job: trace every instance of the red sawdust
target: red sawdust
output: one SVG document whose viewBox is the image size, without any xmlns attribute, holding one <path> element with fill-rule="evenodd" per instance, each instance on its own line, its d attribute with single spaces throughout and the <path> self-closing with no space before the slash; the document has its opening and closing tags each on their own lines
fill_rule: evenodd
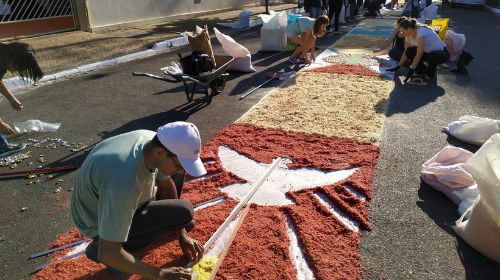
<svg viewBox="0 0 500 280">
<path fill-rule="evenodd" d="M 312 197 L 313 191 L 308 191 L 299 195 L 291 194 L 291 197 L 296 200 L 297 205 L 287 206 L 283 207 L 285 213 L 289 215 L 296 228 L 298 238 L 309 266 L 318 280 L 347 279 L 359 279 L 360 273 L 360 256 L 358 249 L 360 239 L 358 234 L 348 229 L 318 202 Z"/>
<path fill-rule="evenodd" d="M 290 260 L 289 241 L 287 236 L 285 214 L 289 215 L 297 230 L 298 238 L 307 260 L 317 279 L 358 279 L 360 275 L 359 234 L 348 229 L 339 221 L 313 196 L 314 192 L 321 192 L 328 197 L 342 210 L 360 223 L 362 229 L 370 229 L 366 210 L 368 203 L 356 197 L 345 189 L 344 185 L 348 185 L 362 193 L 370 201 L 371 195 L 372 173 L 379 150 L 376 145 L 345 139 L 260 128 L 249 125 L 239 125 L 233 124 L 223 130 L 203 148 L 202 157 L 204 161 L 213 161 L 210 165 L 210 172 L 213 176 L 187 183 L 183 192 L 183 198 L 188 199 L 194 204 L 223 195 L 218 187 L 245 180 L 223 170 L 217 154 L 219 145 L 225 145 L 258 162 L 269 163 L 276 157 L 289 157 L 292 161 L 290 168 L 312 167 L 328 170 L 334 170 L 357 167 L 357 171 L 347 179 L 332 185 L 294 192 L 287 193 L 298 204 L 281 207 L 265 206 L 253 207 L 248 215 L 220 269 L 217 279 L 295 279 L 295 272 Z M 54 263 L 36 275 L 34 279 L 114 279 L 102 264 L 96 264 L 83 256 L 74 260 Z M 214 233 L 237 203 L 228 197 L 225 202 L 197 211 L 195 215 L 196 226 L 189 235 L 203 243 Z M 156 266 L 166 267 L 174 265 L 184 265 L 185 261 L 173 235 L 161 237 L 137 255 L 146 262 Z M 135 274 L 129 279 L 142 279 Z"/>
<path fill-rule="evenodd" d="M 308 72 L 326 73 L 333 74 L 344 74 L 364 76 L 369 76 L 378 77 L 381 75 L 361 65 L 354 64 L 332 63 L 327 66 L 304 70 Z"/>
<path fill-rule="evenodd" d="M 182 198 L 191 201 L 194 205 L 207 200 L 223 195 L 220 191 L 218 187 L 235 183 L 242 183 L 247 182 L 242 179 L 231 173 L 224 171 L 200 181 L 196 181 L 188 183 L 183 187 Z"/>
<path fill-rule="evenodd" d="M 47 247 L 50 249 L 62 246 L 69 243 L 76 242 L 76 241 L 84 239 L 84 236 L 80 234 L 80 233 L 76 228 L 72 228 L 70 231 L 64 234 L 58 236 L 56 240 Z"/>
<path fill-rule="evenodd" d="M 271 163 L 275 157 L 287 157 L 294 161 L 288 165 L 292 168 L 313 167 L 325 170 L 334 170 L 358 167 L 359 169 L 356 173 L 349 177 L 347 182 L 369 199 L 371 198 L 371 189 L 372 171 L 380 149 L 372 144 L 333 137 L 326 137 L 321 135 L 305 134 L 257 127 L 244 124 L 233 124 L 220 131 L 216 138 L 205 145 L 201 154 L 214 157 L 220 145 L 225 145 L 254 160 L 265 163 Z M 214 159 L 220 165 L 220 160 L 217 155 Z"/>
<path fill-rule="evenodd" d="M 287 223 L 283 214 L 277 207 L 259 206 L 252 205 L 251 209 L 238 232 L 238 234 L 222 264 L 221 268 L 217 274 L 217 279 L 295 279 L 296 272 L 291 260 L 289 249 L 290 243 L 287 234 Z"/>
<path fill-rule="evenodd" d="M 56 261 L 35 275 L 33 279 L 41 280 L 50 279 L 71 279 L 90 280 L 123 279 L 123 278 L 109 272 L 103 264 L 98 264 L 88 259 L 84 255 L 74 259 L 61 262 Z M 169 235 L 159 236 L 145 249 L 134 254 L 145 262 L 158 267 L 183 266 L 188 262 L 184 259 L 174 234 Z M 193 238 L 199 240 L 202 244 L 207 241 L 210 237 L 224 221 L 236 204 L 233 199 L 229 198 L 222 203 L 195 212 L 195 220 L 200 221 L 189 234 Z M 55 242 L 52 244 L 59 244 L 69 236 L 73 236 L 76 231 L 73 230 L 61 236 L 62 239 Z M 131 275 L 125 279 L 144 279 L 137 275 Z"/>
</svg>

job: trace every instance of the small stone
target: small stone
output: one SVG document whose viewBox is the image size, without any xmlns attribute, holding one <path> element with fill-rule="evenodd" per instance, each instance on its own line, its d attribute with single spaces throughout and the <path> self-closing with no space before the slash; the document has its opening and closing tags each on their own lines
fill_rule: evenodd
<svg viewBox="0 0 500 280">
<path fill-rule="evenodd" d="M 47 178 L 49 179 L 53 178 L 53 177 L 52 173 L 51 175 L 48 175 Z"/>
<path fill-rule="evenodd" d="M 54 192 L 55 193 L 57 193 L 61 191 L 61 187 L 59 187 L 55 189 Z"/>
<path fill-rule="evenodd" d="M 36 177 L 36 175 L 34 174 L 29 174 L 27 177 L 27 179 L 32 179 Z"/>
<path fill-rule="evenodd" d="M 75 189 L 73 188 L 69 188 L 68 191 L 69 192 L 73 191 Z"/>
<path fill-rule="evenodd" d="M 23 212 L 27 211 L 28 209 L 28 207 L 22 207 L 20 211 Z"/>
</svg>

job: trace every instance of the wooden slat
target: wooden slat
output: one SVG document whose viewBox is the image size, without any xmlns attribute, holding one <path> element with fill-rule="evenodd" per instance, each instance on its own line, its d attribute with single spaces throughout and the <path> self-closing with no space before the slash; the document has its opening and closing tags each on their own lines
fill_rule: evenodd
<svg viewBox="0 0 500 280">
<path fill-rule="evenodd" d="M 224 259 L 227 254 L 234 239 L 245 218 L 249 211 L 249 205 L 246 205 L 246 206 L 240 213 L 239 219 L 233 231 L 223 249 L 220 255 L 218 260 L 214 266 L 210 275 L 207 279 L 208 280 L 214 280 L 217 273 Z"/>
</svg>

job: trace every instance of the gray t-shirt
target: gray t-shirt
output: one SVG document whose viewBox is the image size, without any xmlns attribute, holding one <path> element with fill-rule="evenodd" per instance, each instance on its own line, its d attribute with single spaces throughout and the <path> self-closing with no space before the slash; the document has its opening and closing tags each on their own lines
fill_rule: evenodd
<svg viewBox="0 0 500 280">
<path fill-rule="evenodd" d="M 127 240 L 133 217 L 136 209 L 153 198 L 155 181 L 157 170 L 150 171 L 145 167 L 143 159 L 143 146 L 157 134 L 153 131 L 143 130 L 138 130 L 109 138 L 98 144 L 90 153 L 79 170 L 77 176 L 71 203 L 71 211 L 74 223 L 81 233 L 88 237 L 94 237 L 98 236 L 103 239 L 116 242 L 123 242 Z"/>
<path fill-rule="evenodd" d="M 429 53 L 435 51 L 443 51 L 445 46 L 444 43 L 439 37 L 432 29 L 425 27 L 418 27 L 417 32 L 417 34 L 415 38 L 407 37 L 405 39 L 410 45 L 414 46 L 418 46 L 418 40 L 420 37 L 424 38 L 425 43 L 424 46 L 424 51 L 425 53 Z"/>
</svg>

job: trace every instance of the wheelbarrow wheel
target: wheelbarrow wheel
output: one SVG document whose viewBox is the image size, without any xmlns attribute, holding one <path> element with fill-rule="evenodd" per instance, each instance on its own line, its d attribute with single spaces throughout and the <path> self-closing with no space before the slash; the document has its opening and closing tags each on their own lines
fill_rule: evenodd
<svg viewBox="0 0 500 280">
<path fill-rule="evenodd" d="M 221 93 L 223 90 L 225 86 L 226 81 L 225 80 L 222 76 L 215 79 L 211 82 L 211 85 L 212 95 L 216 95 Z"/>
</svg>

